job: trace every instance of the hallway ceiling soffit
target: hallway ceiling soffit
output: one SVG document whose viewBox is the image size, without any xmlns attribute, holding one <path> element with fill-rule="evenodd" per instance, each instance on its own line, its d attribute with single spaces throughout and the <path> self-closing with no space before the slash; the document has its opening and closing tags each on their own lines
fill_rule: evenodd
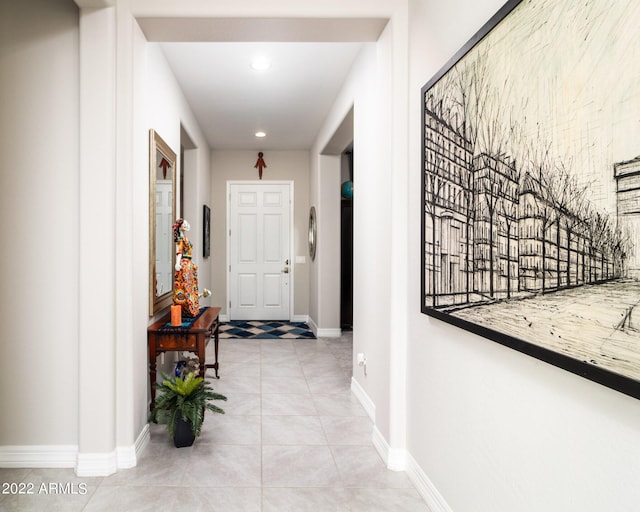
<svg viewBox="0 0 640 512">
<path fill-rule="evenodd" d="M 74 0 L 78 7 L 82 9 L 96 9 L 114 7 L 117 0 Z"/>
<path fill-rule="evenodd" d="M 148 41 L 153 42 L 376 42 L 389 20 L 384 18 L 251 18 L 172 18 L 147 17 L 138 18 L 138 22 Z"/>
<path fill-rule="evenodd" d="M 389 20 L 381 18 L 354 19 L 300 18 L 146 18 L 136 19 L 148 41 L 159 44 L 211 148 L 221 150 L 306 150 L 310 149 L 363 44 L 377 41 Z M 258 73 L 250 68 L 250 61 L 257 56 L 265 56 L 273 63 L 270 70 Z M 268 135 L 258 140 L 253 133 L 263 129 Z"/>
</svg>

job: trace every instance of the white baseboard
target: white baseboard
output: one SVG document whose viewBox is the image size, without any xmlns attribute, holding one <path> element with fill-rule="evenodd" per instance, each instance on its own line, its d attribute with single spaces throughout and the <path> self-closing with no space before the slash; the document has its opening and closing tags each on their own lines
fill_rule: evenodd
<svg viewBox="0 0 640 512">
<path fill-rule="evenodd" d="M 34 446 L 0 446 L 0 468 L 73 468 L 75 465 L 78 447 L 75 445 L 38 445 Z"/>
<path fill-rule="evenodd" d="M 412 482 L 432 512 L 452 512 L 452 510 L 438 490 L 412 456 L 407 453 L 406 459 L 407 467 L 406 472 Z"/>
<path fill-rule="evenodd" d="M 309 317 L 308 320 L 308 324 L 310 328 L 317 337 L 317 335 L 318 327 L 312 318 Z"/>
<path fill-rule="evenodd" d="M 389 454 L 390 448 L 386 440 L 375 425 L 374 426 L 372 436 L 372 441 L 378 453 L 386 465 L 388 466 Z"/>
<path fill-rule="evenodd" d="M 118 469 L 126 469 L 135 467 L 139 458 L 146 447 L 150 439 L 150 432 L 149 425 L 146 423 L 133 446 L 119 447 L 116 450 L 117 465 Z"/>
<path fill-rule="evenodd" d="M 86 453 L 78 453 L 75 470 L 77 476 L 86 477 L 109 476 L 117 471 L 117 458 L 116 449 L 110 452 Z"/>
<path fill-rule="evenodd" d="M 319 328 L 316 333 L 316 337 L 336 338 L 342 336 L 342 330 L 339 328 Z"/>
<path fill-rule="evenodd" d="M 144 426 L 135 443 L 135 449 L 136 457 L 138 460 L 146 448 L 151 439 L 150 428 L 148 423 L 144 425 Z"/>
<path fill-rule="evenodd" d="M 386 440 L 375 424 L 375 405 L 368 395 L 356 379 L 352 377 L 351 384 L 351 390 L 358 399 L 371 419 L 374 423 L 372 438 L 374 446 L 389 469 L 396 471 L 405 471 L 431 512 L 452 512 L 452 510 L 426 474 L 407 450 L 391 448 Z"/>
<path fill-rule="evenodd" d="M 375 425 L 374 428 L 372 438 L 373 443 L 388 469 L 395 471 L 406 471 L 407 467 L 407 451 L 403 449 L 395 449 L 390 447 L 387 441 Z"/>
<path fill-rule="evenodd" d="M 137 458 L 135 446 L 130 446 L 126 447 L 116 447 L 116 453 L 117 469 L 127 469 L 135 467 L 137 463 Z"/>
<path fill-rule="evenodd" d="M 375 423 L 375 405 L 366 392 L 354 377 L 352 377 L 351 382 L 351 391 L 356 397 L 359 401 L 365 410 L 370 419 Z"/>
<path fill-rule="evenodd" d="M 88 454 L 78 453 L 76 468 L 76 474 L 79 476 L 107 476 L 114 473 L 118 470 L 131 468 L 136 466 L 139 458 L 146 447 L 150 439 L 150 432 L 149 425 L 145 424 L 134 444 L 130 446 L 120 446 L 110 453 L 98 453 Z"/>
<path fill-rule="evenodd" d="M 290 319 L 291 322 L 305 322 L 305 323 L 309 322 L 309 316 L 307 315 L 292 315 Z M 219 317 L 219 321 L 222 322 L 229 322 L 230 320 L 229 315 L 227 314 L 220 314 Z"/>
<path fill-rule="evenodd" d="M 331 337 L 329 338 L 340 337 L 342 334 L 342 330 L 339 328 L 319 328 L 312 318 L 308 318 L 307 322 L 310 328 L 313 332 L 316 337 Z"/>
<path fill-rule="evenodd" d="M 452 510 L 426 474 L 407 450 L 391 448 L 384 437 L 374 425 L 373 438 L 373 444 L 385 463 L 390 470 L 399 471 L 405 471 L 431 512 L 452 512 Z"/>
<path fill-rule="evenodd" d="M 0 468 L 75 468 L 77 476 L 107 476 L 114 473 L 119 469 L 135 467 L 139 458 L 150 440 L 150 434 L 149 425 L 146 423 L 133 446 L 115 448 L 114 452 L 106 453 L 82 454 L 78 452 L 78 446 L 74 445 L 30 446 L 0 446 Z"/>
</svg>

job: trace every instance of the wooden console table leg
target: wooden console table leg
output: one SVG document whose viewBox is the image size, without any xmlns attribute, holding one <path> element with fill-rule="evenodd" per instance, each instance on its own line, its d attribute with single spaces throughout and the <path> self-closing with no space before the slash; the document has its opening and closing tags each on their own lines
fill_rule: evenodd
<svg viewBox="0 0 640 512">
<path fill-rule="evenodd" d="M 200 376 L 205 379 L 206 376 L 206 369 L 210 366 L 207 365 L 205 360 L 206 354 L 206 333 L 198 333 L 196 345 L 197 345 L 197 356 L 199 361 L 200 371 Z"/>
<path fill-rule="evenodd" d="M 155 403 L 155 384 L 157 376 L 156 374 L 157 370 L 157 355 L 155 345 L 155 339 L 153 342 L 149 344 L 149 362 L 150 384 L 150 395 L 151 393 L 150 411 L 153 410 Z"/>
<path fill-rule="evenodd" d="M 218 371 L 219 365 L 218 360 L 219 338 L 219 322 L 217 322 L 215 327 L 214 334 L 214 353 L 215 355 L 214 366 L 216 378 L 219 379 Z"/>
<path fill-rule="evenodd" d="M 212 337 L 214 338 L 214 352 L 215 356 L 214 363 L 206 365 L 206 368 L 213 368 L 215 372 L 215 378 L 218 379 L 220 378 L 218 372 L 219 367 L 218 360 L 219 338 L 219 322 L 217 322 L 215 327 L 212 333 Z"/>
</svg>

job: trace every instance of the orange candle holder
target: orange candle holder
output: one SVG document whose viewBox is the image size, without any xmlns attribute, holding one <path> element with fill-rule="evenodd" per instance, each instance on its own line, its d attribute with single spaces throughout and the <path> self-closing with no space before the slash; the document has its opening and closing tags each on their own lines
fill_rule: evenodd
<svg viewBox="0 0 640 512">
<path fill-rule="evenodd" d="M 180 305 L 172 305 L 171 308 L 171 314 L 170 312 L 171 320 L 171 325 L 174 326 L 181 326 L 182 324 L 182 309 Z"/>
</svg>

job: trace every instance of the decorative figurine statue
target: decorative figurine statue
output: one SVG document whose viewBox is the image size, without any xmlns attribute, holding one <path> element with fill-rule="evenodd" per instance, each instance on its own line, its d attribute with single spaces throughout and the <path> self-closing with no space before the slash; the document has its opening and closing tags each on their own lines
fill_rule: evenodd
<svg viewBox="0 0 640 512">
<path fill-rule="evenodd" d="M 259 152 L 258 155 L 258 159 L 254 167 L 258 169 L 259 173 L 259 179 L 262 179 L 263 168 L 266 168 L 267 166 L 263 158 L 263 152 Z"/>
<path fill-rule="evenodd" d="M 175 280 L 173 294 L 173 303 L 181 306 L 184 317 L 196 317 L 200 310 L 198 286 L 198 266 L 192 262 L 192 245 L 185 233 L 190 230 L 190 224 L 185 220 L 179 217 L 173 227 L 174 240 L 176 247 Z"/>
</svg>

